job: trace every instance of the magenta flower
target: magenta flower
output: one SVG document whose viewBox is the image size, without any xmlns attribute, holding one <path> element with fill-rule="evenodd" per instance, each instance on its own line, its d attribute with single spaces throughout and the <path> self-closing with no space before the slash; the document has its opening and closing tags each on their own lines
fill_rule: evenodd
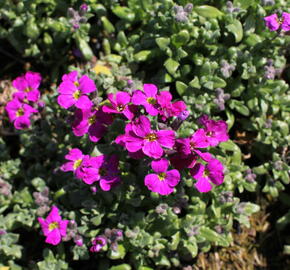
<svg viewBox="0 0 290 270">
<path fill-rule="evenodd" d="M 42 230 L 46 238 L 45 242 L 53 245 L 57 245 L 61 242 L 61 238 L 66 236 L 67 226 L 69 221 L 67 220 L 62 220 L 60 215 L 59 214 L 58 209 L 56 206 L 52 206 L 52 210 L 51 211 L 45 220 L 44 219 L 39 217 L 38 220 L 42 228 Z"/>
<path fill-rule="evenodd" d="M 94 142 L 98 142 L 104 135 L 107 131 L 107 125 L 111 124 L 113 121 L 113 117 L 108 114 L 104 113 L 101 108 L 98 109 L 90 110 L 82 110 L 80 109 L 76 110 L 75 115 L 75 119 L 72 125 L 72 129 L 75 136 L 82 136 L 87 133 L 89 134 L 89 139 Z"/>
<path fill-rule="evenodd" d="M 78 169 L 76 170 L 75 175 L 78 179 L 80 179 L 85 183 L 90 185 L 99 180 L 100 179 L 99 172 L 99 168 L 95 167 L 94 161 L 93 158 L 88 155 L 85 155 L 83 158 L 82 162 Z"/>
<path fill-rule="evenodd" d="M 277 15 L 278 14 L 272 14 L 272 15 L 265 17 L 264 20 L 266 24 L 266 27 L 268 27 L 270 31 L 276 31 L 280 28 L 280 24 L 279 19 Z"/>
<path fill-rule="evenodd" d="M 266 26 L 267 27 L 268 27 L 270 31 L 276 31 L 281 28 L 285 31 L 290 31 L 290 13 L 283 12 L 281 19 L 280 17 L 279 19 L 277 14 L 273 14 L 264 18 L 264 19 Z"/>
<path fill-rule="evenodd" d="M 210 160 L 211 156 L 209 153 L 200 151 L 199 148 L 205 148 L 209 146 L 206 135 L 204 129 L 198 129 L 193 135 L 188 138 L 182 138 L 176 140 L 174 148 L 177 152 L 177 153 L 171 156 L 170 159 L 171 164 L 177 169 L 180 170 L 186 168 L 191 168 L 195 165 L 198 158 L 200 158 L 206 161 Z"/>
<path fill-rule="evenodd" d="M 69 171 L 73 171 L 76 178 L 80 179 L 87 184 L 92 184 L 97 181 L 99 180 L 99 168 L 95 167 L 94 160 L 88 155 L 83 155 L 81 151 L 77 148 L 75 148 L 70 150 L 69 154 L 66 155 L 65 158 L 70 161 L 62 165 L 60 169 L 65 172 Z"/>
<path fill-rule="evenodd" d="M 154 172 L 158 173 L 156 174 L 150 174 L 145 177 L 145 184 L 149 190 L 160 194 L 161 195 L 168 195 L 174 191 L 174 187 L 179 183 L 180 179 L 180 175 L 179 171 L 174 169 L 168 171 L 169 162 L 165 159 L 162 159 L 154 161 L 151 162 L 151 166 Z"/>
<path fill-rule="evenodd" d="M 91 158 L 93 166 L 93 167 L 98 169 L 98 176 L 99 184 L 102 190 L 107 191 L 109 191 L 112 187 L 116 185 L 120 182 L 119 169 L 118 170 L 119 162 L 118 157 L 115 155 L 110 156 L 104 155 L 100 155 L 102 156 L 93 157 Z"/>
<path fill-rule="evenodd" d="M 122 92 L 120 91 L 115 94 L 117 95 L 109 94 L 108 93 L 108 98 L 111 103 L 110 106 L 103 105 L 103 111 L 108 113 L 112 113 L 123 114 L 127 119 L 132 120 L 134 117 L 134 109 L 135 108 L 131 107 L 135 105 L 129 105 L 129 104 L 131 101 L 131 96 L 126 92 Z"/>
<path fill-rule="evenodd" d="M 143 87 L 144 92 L 139 90 L 135 90 L 132 97 L 132 103 L 135 105 L 143 105 L 147 113 L 153 116 L 156 116 L 158 113 L 158 106 L 159 106 L 157 102 L 157 91 L 158 91 L 157 87 L 153 84 L 144 84 Z"/>
<path fill-rule="evenodd" d="M 148 156 L 156 159 L 160 158 L 163 154 L 163 150 L 161 146 L 168 148 L 172 148 L 174 144 L 175 138 L 175 132 L 171 130 L 165 130 L 155 131 L 151 129 L 150 120 L 145 116 L 141 116 L 137 119 L 131 124 L 127 125 L 126 130 L 125 139 L 124 137 L 125 145 L 126 149 L 130 152 L 136 152 L 142 149 L 143 153 Z"/>
<path fill-rule="evenodd" d="M 205 133 L 209 146 L 215 146 L 219 144 L 220 142 L 224 142 L 228 140 L 229 136 L 227 132 L 227 124 L 225 121 L 221 120 L 217 121 L 209 119 L 206 115 L 203 115 L 199 120 L 200 123 L 205 126 Z"/>
<path fill-rule="evenodd" d="M 28 71 L 25 75 L 16 78 L 12 83 L 13 87 L 14 87 L 18 90 L 24 94 L 24 99 L 25 97 L 28 101 L 37 102 L 40 96 L 40 93 L 38 89 L 39 86 L 42 78 L 40 74 L 35 72 Z M 14 94 L 17 96 L 18 92 Z"/>
<path fill-rule="evenodd" d="M 178 116 L 184 111 L 186 110 L 186 106 L 184 102 L 182 101 L 171 102 L 172 98 L 172 96 L 169 91 L 161 91 L 159 95 L 157 97 L 157 101 L 159 105 L 158 110 L 160 116 L 162 121 L 166 121 L 169 117 Z"/>
<path fill-rule="evenodd" d="M 102 235 L 98 236 L 92 241 L 92 247 L 90 249 L 91 252 L 99 252 L 107 243 L 107 238 L 104 236 L 100 236 Z"/>
<path fill-rule="evenodd" d="M 77 149 L 79 148 L 73 148 L 75 149 L 71 149 L 67 155 L 65 155 L 65 158 L 70 161 L 62 165 L 60 169 L 65 172 L 72 171 L 80 176 L 81 172 L 79 172 L 81 166 L 85 155 L 82 154 L 81 150 Z"/>
<path fill-rule="evenodd" d="M 15 128 L 20 130 L 21 129 L 27 128 L 31 125 L 29 117 L 34 113 L 37 113 L 38 111 L 29 105 L 21 102 L 16 98 L 8 102 L 5 108 L 7 112 L 10 121 L 15 123 L 14 124 Z"/>
<path fill-rule="evenodd" d="M 83 109 L 87 109 L 91 108 L 93 104 L 87 95 L 87 94 L 97 90 L 97 89 L 92 79 L 91 79 L 86 75 L 81 76 L 78 80 L 78 75 L 77 71 L 73 71 L 72 73 L 66 74 L 62 77 L 62 82 L 59 87 L 58 90 L 60 94 L 57 100 L 60 106 L 66 109 L 74 105 L 78 108 Z"/>
<path fill-rule="evenodd" d="M 200 163 L 197 163 L 190 171 L 190 172 L 193 177 L 193 178 L 197 180 L 197 182 L 195 186 L 199 192 L 207 192 L 211 190 L 212 189 L 211 182 L 215 184 L 216 185 L 220 185 L 222 184 L 224 179 L 223 166 L 221 162 L 219 160 L 215 159 L 211 159 L 206 166 Z"/>
</svg>

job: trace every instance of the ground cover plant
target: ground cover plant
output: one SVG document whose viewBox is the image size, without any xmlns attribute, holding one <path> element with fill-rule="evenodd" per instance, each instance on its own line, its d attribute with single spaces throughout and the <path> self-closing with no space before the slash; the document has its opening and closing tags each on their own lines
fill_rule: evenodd
<svg viewBox="0 0 290 270">
<path fill-rule="evenodd" d="M 289 196 L 289 157 L 290 91 L 289 47 L 290 11 L 286 1 L 174 1 L 170 0 L 88 1 L 33 0 L 27 1 L 4 1 L 0 4 L 0 52 L 3 57 L 0 86 L 1 135 L 0 142 L 0 269 L 109 269 L 114 270 L 187 269 L 207 269 L 217 267 L 229 269 L 286 269 L 289 265 Z M 242 257 L 234 255 L 238 249 Z"/>
</svg>

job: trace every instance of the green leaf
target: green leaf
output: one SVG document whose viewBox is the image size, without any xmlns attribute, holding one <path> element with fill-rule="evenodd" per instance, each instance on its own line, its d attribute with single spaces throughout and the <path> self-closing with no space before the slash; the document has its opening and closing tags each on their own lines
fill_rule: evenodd
<svg viewBox="0 0 290 270">
<path fill-rule="evenodd" d="M 226 81 L 221 78 L 217 76 L 213 77 L 213 87 L 216 88 L 222 88 L 226 87 L 227 84 Z"/>
<path fill-rule="evenodd" d="M 192 257 L 192 258 L 196 257 L 198 252 L 198 248 L 197 244 L 195 240 L 196 239 L 192 237 L 191 236 L 190 241 L 184 241 L 184 244 L 183 244 L 186 250 L 189 252 Z"/>
<path fill-rule="evenodd" d="M 168 58 L 164 64 L 165 67 L 170 74 L 173 75 L 175 74 L 177 69 L 178 69 L 179 65 L 180 64 L 171 58 Z"/>
<path fill-rule="evenodd" d="M 113 260 L 122 259 L 125 257 L 126 253 L 126 251 L 123 245 L 121 244 L 119 244 L 117 248 L 117 250 L 110 249 L 108 252 L 108 257 Z"/>
<path fill-rule="evenodd" d="M 132 269 L 130 265 L 126 264 L 120 264 L 122 265 L 113 266 L 110 268 L 108 269 L 111 270 L 131 270 Z"/>
<path fill-rule="evenodd" d="M 135 17 L 135 15 L 130 8 L 122 6 L 116 6 L 116 7 L 112 9 L 113 13 L 120 18 L 130 22 L 134 21 Z"/>
<path fill-rule="evenodd" d="M 177 47 L 179 47 L 186 44 L 190 39 L 190 36 L 187 30 L 183 30 L 178 33 L 179 34 L 174 34 L 171 39 L 173 44 Z"/>
<path fill-rule="evenodd" d="M 235 36 L 235 39 L 236 43 L 240 42 L 242 40 L 243 36 L 243 29 L 242 25 L 240 21 L 235 19 L 232 23 L 226 26 L 227 30 Z"/>
<path fill-rule="evenodd" d="M 120 31 L 117 36 L 117 39 L 119 43 L 123 46 L 125 46 L 129 43 L 128 42 L 127 38 L 124 32 L 122 31 Z"/>
<path fill-rule="evenodd" d="M 134 57 L 135 61 L 140 62 L 145 61 L 150 57 L 151 53 L 151 51 L 149 50 L 143 50 L 139 52 L 134 55 Z"/>
<path fill-rule="evenodd" d="M 216 18 L 220 17 L 224 15 L 221 11 L 214 7 L 212 6 L 204 5 L 202 6 L 198 6 L 194 8 L 194 11 L 200 15 L 201 16 L 208 18 Z"/>
<path fill-rule="evenodd" d="M 251 6 L 257 6 L 257 5 L 259 2 L 259 0 L 235 0 L 234 2 L 234 6 L 239 5 L 241 8 L 246 9 L 247 9 Z"/>
<path fill-rule="evenodd" d="M 199 78 L 196 76 L 195 75 L 194 79 L 189 82 L 189 85 L 193 88 L 201 89 L 199 88 L 201 88 L 201 86 L 199 82 Z"/>
<path fill-rule="evenodd" d="M 167 49 L 170 42 L 170 39 L 169 38 L 159 37 L 161 38 L 156 38 L 155 41 L 160 49 L 164 51 L 165 50 Z"/>
<path fill-rule="evenodd" d="M 182 82 L 178 81 L 176 81 L 176 88 L 179 95 L 182 96 L 185 92 L 187 89 L 187 85 Z"/>
<path fill-rule="evenodd" d="M 89 45 L 86 41 L 87 40 L 85 40 L 79 36 L 76 36 L 76 43 L 78 48 L 82 53 L 82 54 L 87 61 L 91 60 L 93 57 L 94 56 L 92 51 Z"/>
<path fill-rule="evenodd" d="M 103 17 L 102 15 L 101 20 L 103 24 L 104 29 L 109 33 L 111 33 L 115 32 L 115 28 L 111 22 L 104 16 Z"/>
<path fill-rule="evenodd" d="M 169 246 L 171 250 L 176 250 L 180 241 L 180 233 L 179 231 L 177 232 L 173 235 L 172 236 L 172 240 Z"/>
</svg>

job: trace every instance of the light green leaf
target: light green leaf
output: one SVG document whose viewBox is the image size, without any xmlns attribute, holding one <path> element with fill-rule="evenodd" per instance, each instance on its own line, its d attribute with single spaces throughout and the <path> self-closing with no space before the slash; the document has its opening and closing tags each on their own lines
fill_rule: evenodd
<svg viewBox="0 0 290 270">
<path fill-rule="evenodd" d="M 227 30 L 235 36 L 235 39 L 236 43 L 240 42 L 242 40 L 243 36 L 243 29 L 242 25 L 240 21 L 235 19 L 232 23 L 226 26 Z"/>
<path fill-rule="evenodd" d="M 194 8 L 194 11 L 200 15 L 201 16 L 208 18 L 216 18 L 220 17 L 224 15 L 221 11 L 214 7 L 212 6 L 204 5 L 202 6 L 198 6 Z"/>
</svg>

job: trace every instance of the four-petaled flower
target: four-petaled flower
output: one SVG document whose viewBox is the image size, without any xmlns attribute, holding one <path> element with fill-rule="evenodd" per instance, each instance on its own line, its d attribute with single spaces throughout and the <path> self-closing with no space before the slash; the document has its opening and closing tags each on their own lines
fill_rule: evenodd
<svg viewBox="0 0 290 270">
<path fill-rule="evenodd" d="M 212 189 L 211 182 L 215 184 L 216 185 L 221 185 L 223 182 L 224 178 L 223 167 L 222 163 L 219 160 L 211 158 L 206 165 L 204 165 L 200 163 L 196 163 L 194 167 L 190 170 L 190 172 L 193 177 L 193 178 L 197 180 L 195 186 L 199 192 L 207 192 L 211 190 Z"/>
<path fill-rule="evenodd" d="M 135 105 L 141 105 L 145 107 L 146 112 L 152 116 L 154 116 L 158 115 L 158 109 L 159 105 L 157 102 L 157 94 L 158 90 L 156 86 L 153 84 L 144 84 L 143 87 L 144 92 L 139 90 L 135 90 L 132 97 L 132 103 Z"/>
<path fill-rule="evenodd" d="M 174 187 L 179 183 L 180 179 L 180 175 L 179 171 L 175 169 L 172 170 L 168 170 L 169 164 L 168 160 L 164 159 L 159 159 L 161 160 L 156 160 L 151 162 L 151 166 L 154 172 L 158 173 L 156 174 L 148 174 L 145 178 L 145 184 L 149 190 L 160 194 L 161 195 L 168 195 L 174 191 Z"/>
<path fill-rule="evenodd" d="M 130 105 L 129 103 L 131 102 L 131 96 L 126 92 L 124 92 L 120 91 L 115 94 L 117 95 L 112 94 L 108 94 L 108 100 L 109 100 L 111 104 L 108 106 L 104 105 L 103 107 L 103 111 L 107 113 L 112 113 L 123 114 L 127 119 L 132 120 L 134 117 L 134 105 Z"/>
<path fill-rule="evenodd" d="M 51 211 L 45 220 L 44 219 L 39 217 L 38 220 L 42 228 L 42 230 L 46 238 L 45 242 L 54 245 L 58 245 L 61 241 L 62 237 L 66 237 L 67 226 L 69 221 L 67 220 L 62 220 L 60 215 L 59 214 L 58 209 L 56 206 L 52 206 L 52 210 Z"/>
<path fill-rule="evenodd" d="M 136 152 L 142 149 L 143 153 L 148 156 L 157 159 L 162 157 L 164 151 L 161 146 L 168 148 L 172 148 L 174 144 L 175 136 L 175 132 L 172 130 L 163 130 L 155 131 L 151 129 L 150 120 L 145 116 L 141 116 L 135 120 L 130 126 L 130 123 L 126 130 L 127 132 L 124 137 L 125 145 L 129 152 Z"/>
<path fill-rule="evenodd" d="M 83 109 L 87 109 L 91 108 L 93 104 L 87 95 L 89 93 L 93 92 L 97 89 L 95 85 L 93 80 L 86 75 L 81 76 L 78 80 L 78 71 L 73 71 L 72 73 L 66 74 L 62 77 L 62 82 L 59 87 L 58 90 L 60 94 L 57 99 L 59 105 L 66 109 L 74 105 L 78 108 Z"/>
</svg>

